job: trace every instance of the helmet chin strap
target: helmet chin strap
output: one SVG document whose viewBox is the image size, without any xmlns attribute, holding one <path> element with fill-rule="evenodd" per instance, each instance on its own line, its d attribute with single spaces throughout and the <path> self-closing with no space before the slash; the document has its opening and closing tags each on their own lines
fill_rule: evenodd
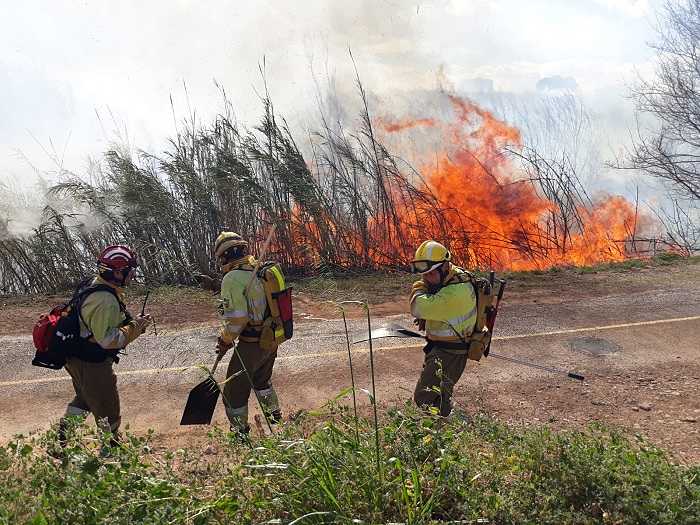
<svg viewBox="0 0 700 525">
<path fill-rule="evenodd" d="M 127 267 L 126 271 L 119 271 L 122 275 L 121 279 L 116 279 L 114 274 L 116 270 L 112 270 L 107 273 L 112 275 L 108 278 L 101 274 L 100 276 L 104 279 L 117 286 L 123 289 L 126 285 L 126 281 L 132 269 Z"/>
<path fill-rule="evenodd" d="M 445 269 L 445 261 L 436 269 L 440 278 L 438 283 L 434 284 L 428 284 L 429 293 L 437 293 L 442 287 L 446 278 L 450 271 Z"/>
<path fill-rule="evenodd" d="M 440 277 L 440 284 L 441 286 L 444 282 L 449 272 L 446 268 L 445 265 L 446 262 L 442 262 L 444 263 L 438 268 L 438 270 Z"/>
</svg>

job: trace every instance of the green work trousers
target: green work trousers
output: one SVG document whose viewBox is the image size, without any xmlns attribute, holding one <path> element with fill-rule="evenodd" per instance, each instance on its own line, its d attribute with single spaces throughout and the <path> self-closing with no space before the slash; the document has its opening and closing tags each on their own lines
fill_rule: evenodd
<svg viewBox="0 0 700 525">
<path fill-rule="evenodd" d="M 110 428 L 103 428 L 112 432 L 117 432 L 121 421 L 119 394 L 117 388 L 117 377 L 113 370 L 113 361 L 109 358 L 100 363 L 87 362 L 77 358 L 68 358 L 65 367 L 71 377 L 76 396 L 68 405 L 67 415 L 79 415 L 91 412 L 99 425 L 106 420 Z"/>
<path fill-rule="evenodd" d="M 277 353 L 277 350 L 268 351 L 261 349 L 258 342 L 238 342 L 237 347 L 233 352 L 227 371 L 227 380 L 223 391 L 224 401 L 229 408 L 236 409 L 247 405 L 251 391 L 251 381 L 254 388 L 258 391 L 264 391 L 271 388 L 270 382 Z M 238 356 L 239 354 L 247 371 L 247 376 Z"/>
<path fill-rule="evenodd" d="M 467 353 L 457 353 L 437 347 L 433 347 L 429 350 L 426 346 L 426 354 L 422 371 L 414 392 L 414 400 L 419 407 L 437 407 L 441 416 L 448 416 L 452 409 L 451 399 L 454 387 L 462 375 L 465 368 L 468 357 Z"/>
</svg>

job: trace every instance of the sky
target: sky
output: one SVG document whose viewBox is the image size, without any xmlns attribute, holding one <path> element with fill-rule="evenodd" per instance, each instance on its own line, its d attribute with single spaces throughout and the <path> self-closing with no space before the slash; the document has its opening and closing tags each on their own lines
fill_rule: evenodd
<svg viewBox="0 0 700 525">
<path fill-rule="evenodd" d="M 114 140 L 158 154 L 175 131 L 175 122 L 194 110 L 203 122 L 222 109 L 221 94 L 214 81 L 225 89 L 240 121 L 252 126 L 260 114 L 261 66 L 264 62 L 268 88 L 278 111 L 287 116 L 298 130 L 312 122 L 318 94 L 332 85 L 342 95 L 353 93 L 354 75 L 350 49 L 366 89 L 383 101 L 377 112 L 400 112 L 404 106 L 391 108 L 391 100 L 409 100 L 415 90 L 431 90 L 446 83 L 461 93 L 475 88 L 474 79 L 487 79 L 494 91 L 525 95 L 546 87 L 573 84 L 581 99 L 598 113 L 614 140 L 633 124 L 627 93 L 636 75 L 649 75 L 654 56 L 647 44 L 654 39 L 654 22 L 660 0 L 448 0 L 414 1 L 387 0 L 325 1 L 320 0 L 200 1 L 179 0 L 123 1 L 0 0 L 0 183 L 20 185 L 33 181 L 35 170 L 51 177 L 58 164 L 78 174 L 86 171 L 89 158 L 98 158 Z"/>
</svg>

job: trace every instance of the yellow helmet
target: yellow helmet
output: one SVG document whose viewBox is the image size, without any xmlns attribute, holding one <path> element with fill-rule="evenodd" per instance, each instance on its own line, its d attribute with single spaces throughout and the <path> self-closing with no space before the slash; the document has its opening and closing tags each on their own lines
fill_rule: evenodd
<svg viewBox="0 0 700 525">
<path fill-rule="evenodd" d="M 229 249 L 237 247 L 247 247 L 248 243 L 238 234 L 233 232 L 223 231 L 217 238 L 215 242 L 214 249 L 215 256 L 219 258 L 223 257 Z"/>
<path fill-rule="evenodd" d="M 417 273 L 424 274 L 438 267 L 443 263 L 451 260 L 451 254 L 445 246 L 433 240 L 427 240 L 422 243 L 416 251 L 414 259 L 410 264 L 412 273 Z"/>
</svg>

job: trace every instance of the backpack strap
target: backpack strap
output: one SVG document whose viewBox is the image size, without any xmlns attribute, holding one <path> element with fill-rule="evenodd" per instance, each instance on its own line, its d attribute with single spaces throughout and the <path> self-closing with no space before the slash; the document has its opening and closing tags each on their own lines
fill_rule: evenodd
<svg viewBox="0 0 700 525">
<path fill-rule="evenodd" d="M 475 286 L 475 279 L 472 273 L 459 267 L 454 267 L 459 269 L 463 271 L 460 273 L 456 272 L 452 272 L 452 274 L 448 281 L 441 285 L 440 288 L 443 288 L 447 286 L 466 283 L 470 283 Z"/>
<path fill-rule="evenodd" d="M 90 329 L 82 316 L 82 306 L 87 297 L 93 293 L 102 291 L 107 292 L 114 296 L 117 300 L 121 312 L 126 316 L 122 326 L 129 323 L 133 318 L 129 312 L 114 288 L 104 284 L 97 284 L 83 289 L 76 292 L 72 298 L 71 303 L 76 310 L 80 319 L 86 328 Z"/>
</svg>

